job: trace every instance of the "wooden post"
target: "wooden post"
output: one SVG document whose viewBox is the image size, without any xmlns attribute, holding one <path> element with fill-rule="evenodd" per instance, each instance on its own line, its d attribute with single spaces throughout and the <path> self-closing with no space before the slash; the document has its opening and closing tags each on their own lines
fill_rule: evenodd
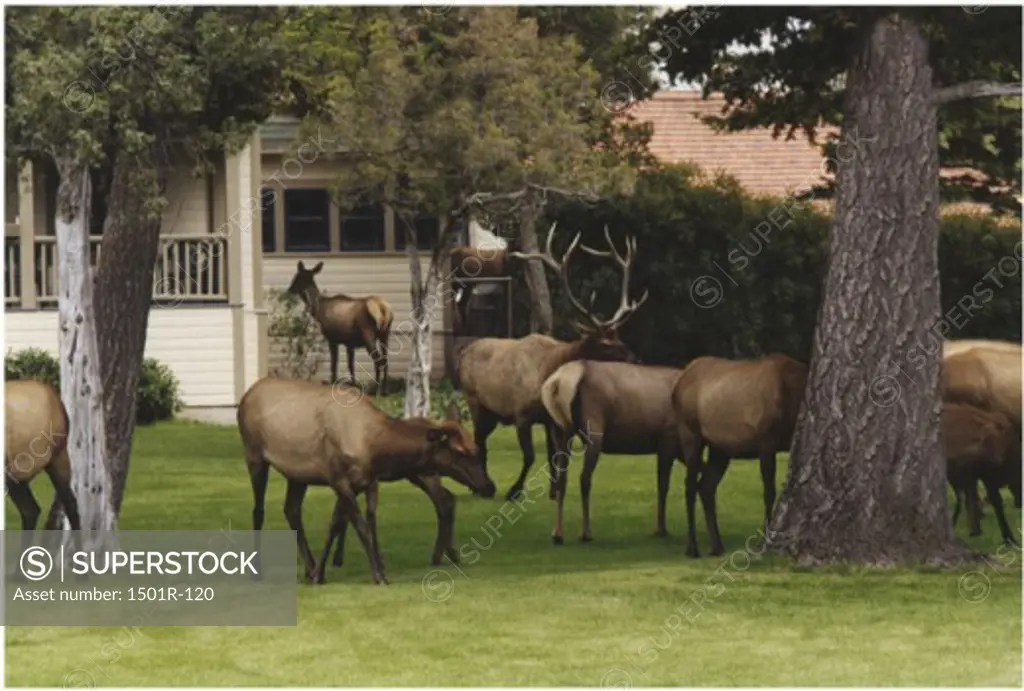
<svg viewBox="0 0 1024 691">
<path fill-rule="evenodd" d="M 20 289 L 21 301 L 20 305 L 22 309 L 36 309 L 37 305 L 35 274 L 35 215 L 34 192 L 34 167 L 31 161 L 25 161 L 19 176 L 19 225 Z"/>
</svg>

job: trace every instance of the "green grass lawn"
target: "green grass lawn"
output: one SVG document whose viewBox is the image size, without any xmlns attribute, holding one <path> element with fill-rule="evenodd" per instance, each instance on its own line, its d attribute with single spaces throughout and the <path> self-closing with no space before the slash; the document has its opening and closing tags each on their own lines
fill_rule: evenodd
<svg viewBox="0 0 1024 691">
<path fill-rule="evenodd" d="M 579 544 L 580 512 L 576 462 L 571 470 L 564 547 L 549 542 L 555 507 L 543 490 L 522 510 L 499 500 L 482 500 L 446 481 L 458 496 L 456 542 L 465 543 L 463 564 L 436 572 L 428 563 L 435 533 L 434 511 L 426 497 L 408 483 L 384 485 L 377 521 L 391 586 L 372 586 L 365 554 L 351 529 L 343 568 L 329 570 L 325 587 L 300 586 L 298 627 L 154 627 L 132 635 L 117 627 L 8 627 L 6 631 L 6 684 L 13 686 L 423 686 L 875 686 L 1021 686 L 1021 553 L 1012 550 L 1012 567 L 974 566 L 957 571 L 832 569 L 803 571 L 778 558 L 751 559 L 743 544 L 761 525 L 761 490 L 757 462 L 734 461 L 718 495 L 726 558 L 684 557 L 683 467 L 677 465 L 669 507 L 669 538 L 654 539 L 655 467 L 653 458 L 605 456 L 593 477 L 593 543 Z M 252 497 L 236 429 L 177 422 L 138 429 L 122 521 L 124 529 L 249 529 Z M 521 466 L 513 433 L 506 427 L 491 437 L 490 471 L 503 493 Z M 321 546 L 333 499 L 327 489 L 311 489 L 304 515 L 315 552 Z M 285 529 L 282 477 L 271 472 L 266 529 Z M 988 510 L 982 536 L 971 543 L 995 551 L 999 532 Z M 50 497 L 44 478 L 34 488 L 45 509 Z M 7 525 L 17 526 L 17 514 L 7 501 Z M 707 540 L 699 518 L 700 546 L 706 554 Z M 958 589 L 961 578 L 972 569 L 969 584 Z"/>
</svg>

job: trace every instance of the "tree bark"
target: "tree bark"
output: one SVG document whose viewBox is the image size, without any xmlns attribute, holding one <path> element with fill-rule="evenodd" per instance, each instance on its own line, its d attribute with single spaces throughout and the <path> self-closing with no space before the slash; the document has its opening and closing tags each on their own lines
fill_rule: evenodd
<svg viewBox="0 0 1024 691">
<path fill-rule="evenodd" d="M 159 247 L 160 215 L 144 207 L 143 195 L 138 191 L 147 183 L 155 185 L 154 189 L 164 190 L 164 172 L 149 161 L 120 156 L 115 164 L 96 282 L 96 313 L 100 352 L 100 372 L 103 382 L 108 457 L 108 465 L 113 483 L 112 492 L 114 510 L 119 514 L 126 485 L 135 420 L 138 388 L 144 354 L 148 321 L 152 298 L 154 268 Z"/>
<path fill-rule="evenodd" d="M 104 541 L 94 531 L 114 531 L 117 526 L 117 517 L 112 498 L 112 485 L 107 466 L 106 430 L 96 321 L 93 300 L 93 285 L 89 248 L 91 185 L 87 168 L 68 158 L 57 157 L 55 161 L 60 175 L 55 225 L 58 258 L 61 397 L 69 416 L 68 448 L 72 469 L 72 489 L 76 497 L 81 519 L 83 549 L 102 548 Z"/>
<path fill-rule="evenodd" d="M 430 300 L 436 291 L 437 279 L 437 257 L 443 253 L 435 252 L 429 268 L 425 285 L 418 251 L 415 224 L 404 221 L 406 229 L 406 248 L 411 274 L 410 292 L 412 304 L 411 321 L 412 332 L 410 361 L 406 379 L 406 391 L 404 405 L 404 417 L 428 417 L 430 413 L 430 382 L 432 354 L 431 322 L 433 309 L 436 305 L 436 300 Z"/>
<path fill-rule="evenodd" d="M 531 261 L 525 263 L 524 269 L 526 280 L 531 296 L 531 328 L 533 332 L 550 335 L 553 330 L 553 316 L 550 292 L 545 273 L 544 265 L 540 262 Z M 542 213 L 542 204 L 536 197 L 537 193 L 531 190 L 530 196 L 520 219 L 519 237 L 520 251 L 527 253 L 535 253 L 540 251 L 536 230 L 536 223 Z"/>
<path fill-rule="evenodd" d="M 938 156 L 937 123 L 927 42 L 920 30 L 905 17 L 895 13 L 877 21 L 849 70 L 842 136 L 858 143 L 852 156 L 839 163 L 835 217 L 829 246 L 829 264 L 813 344 L 809 380 L 795 434 L 787 482 L 772 522 L 771 546 L 808 563 L 850 561 L 877 565 L 923 561 L 941 563 L 963 556 L 951 529 L 945 486 L 945 464 L 939 436 L 941 339 L 929 333 L 940 318 L 938 264 Z"/>
</svg>

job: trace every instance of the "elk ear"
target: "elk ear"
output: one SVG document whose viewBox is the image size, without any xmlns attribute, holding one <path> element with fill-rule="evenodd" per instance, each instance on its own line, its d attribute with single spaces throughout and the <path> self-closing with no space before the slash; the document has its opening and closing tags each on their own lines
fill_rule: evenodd
<svg viewBox="0 0 1024 691">
<path fill-rule="evenodd" d="M 305 267 L 303 260 L 299 260 L 297 264 L 297 268 L 299 272 L 303 272 L 306 270 Z"/>
<path fill-rule="evenodd" d="M 451 421 L 457 422 L 461 422 L 461 412 L 455 399 L 454 398 L 449 401 L 446 410 L 446 418 Z"/>
<path fill-rule="evenodd" d="M 447 439 L 449 435 L 448 431 L 444 429 L 435 427 L 433 428 L 429 428 L 426 435 L 428 442 L 435 443 L 440 443 Z"/>
<path fill-rule="evenodd" d="M 318 274 L 322 270 L 324 263 L 325 262 L 321 261 L 312 269 L 312 274 Z"/>
</svg>

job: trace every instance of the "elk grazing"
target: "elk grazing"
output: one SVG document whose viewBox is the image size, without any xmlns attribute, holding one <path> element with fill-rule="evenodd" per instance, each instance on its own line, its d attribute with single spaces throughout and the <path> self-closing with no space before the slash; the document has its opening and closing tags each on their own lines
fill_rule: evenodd
<svg viewBox="0 0 1024 691">
<path fill-rule="evenodd" d="M 551 247 L 556 225 L 551 226 L 544 253 L 512 253 L 516 258 L 541 261 L 558 273 L 570 304 L 587 320 L 587 325 L 573 323 L 582 338 L 573 342 L 564 342 L 545 335 L 534 334 L 518 339 L 483 338 L 473 342 L 460 355 L 458 369 L 459 385 L 468 402 L 481 463 L 486 470 L 487 458 L 486 440 L 499 423 L 515 425 L 523 457 L 522 472 L 505 496 L 510 500 L 518 495 L 535 460 L 532 438 L 532 426 L 537 423 L 545 425 L 547 436 L 547 452 L 551 482 L 550 497 L 555 495 L 553 464 L 555 449 L 550 427 L 551 421 L 541 401 L 541 388 L 546 379 L 564 363 L 579 359 L 633 361 L 635 357 L 618 336 L 618 329 L 648 298 L 647 292 L 637 301 L 630 302 L 628 298 L 630 269 L 636 248 L 635 238 L 628 238 L 626 256 L 621 255 L 615 248 L 606 227 L 605 234 L 611 248 L 608 252 L 582 247 L 585 251 L 596 256 L 611 257 L 623 270 L 620 306 L 610 319 L 601 322 L 573 296 L 569 286 L 568 269 L 572 254 L 579 244 L 579 233 L 559 262 L 554 258 Z"/>
<path fill-rule="evenodd" d="M 698 357 L 686 367 L 676 383 L 672 396 L 682 456 L 687 468 L 686 497 L 688 528 L 687 555 L 699 557 L 694 524 L 694 504 L 699 489 L 713 556 L 725 551 L 718 528 L 715 502 L 717 488 L 732 458 L 759 458 L 763 487 L 765 532 L 772 512 L 776 496 L 775 477 L 777 452 L 789 450 L 808 375 L 807 366 L 782 354 L 772 354 L 757 360 L 731 360 L 714 357 Z M 669 472 L 659 468 L 659 496 L 664 491 L 661 486 L 662 476 L 667 486 Z M 702 454 L 705 445 L 709 447 L 709 462 L 702 468 Z"/>
<path fill-rule="evenodd" d="M 351 383 L 356 384 L 354 368 L 355 348 L 364 347 L 374 361 L 374 375 L 379 395 L 388 373 L 388 343 L 394 315 L 388 302 L 380 297 L 372 295 L 364 298 L 355 298 L 344 295 L 323 296 L 315 282 L 315 276 L 321 272 L 323 265 L 322 261 L 308 271 L 301 260 L 297 263 L 297 271 L 288 289 L 289 293 L 299 295 L 305 303 L 310 314 L 318 323 L 329 348 L 331 361 L 331 384 L 338 381 L 338 351 L 340 344 L 347 348 L 349 374 Z"/>
<path fill-rule="evenodd" d="M 1021 432 L 1022 358 L 1024 351 L 1019 344 L 997 341 L 951 341 L 944 344 L 943 375 L 943 401 L 947 403 L 960 403 L 974 406 L 983 410 L 999 413 L 1010 421 L 1018 438 Z M 1011 465 L 1017 469 L 1016 480 L 1012 474 L 1008 481 L 1017 508 L 1021 508 L 1021 495 L 1018 454 L 1017 462 Z"/>
<path fill-rule="evenodd" d="M 984 484 L 989 503 L 993 506 L 1004 543 L 1017 544 L 1004 513 L 1000 487 L 1008 483 L 1016 487 L 1015 496 L 1019 497 L 1021 478 L 1019 437 L 1010 421 L 1001 413 L 983 410 L 974 406 L 945 402 L 942 413 L 942 427 L 947 466 L 947 478 L 955 493 L 956 501 L 952 519 L 954 527 L 960 512 L 962 496 L 966 496 L 967 510 L 971 536 L 981 535 L 979 504 L 977 493 L 977 484 L 979 480 Z"/>
<path fill-rule="evenodd" d="M 306 579 L 315 583 L 323 583 L 325 564 L 334 535 L 341 533 L 341 517 L 353 524 L 369 559 L 374 582 L 387 583 L 378 547 L 366 518 L 361 513 L 356 497 L 365 490 L 367 494 L 367 515 L 372 518 L 376 511 L 378 482 L 407 479 L 415 483 L 420 476 L 447 475 L 478 493 L 493 492 L 493 483 L 478 463 L 476 450 L 467 432 L 456 422 L 409 422 L 392 418 L 361 396 L 359 389 L 331 387 L 304 381 L 267 377 L 256 382 L 240 400 L 237 417 L 254 496 L 253 530 L 261 531 L 264 515 L 264 498 L 271 465 L 288 480 L 284 511 L 290 527 L 296 531 L 299 551 L 304 562 Z M 306 538 L 302 520 L 302 503 L 309 485 L 332 487 L 337 498 L 326 547 L 319 564 L 315 563 Z M 443 546 L 445 535 L 438 535 L 438 544 Z"/>
<path fill-rule="evenodd" d="M 665 503 L 668 487 L 667 473 L 680 454 L 674 413 L 671 400 L 673 390 L 682 370 L 668 367 L 649 366 L 619 362 L 598 362 L 579 360 L 564 364 L 547 379 L 542 388 L 542 401 L 555 426 L 556 447 L 563 450 L 571 436 L 578 436 L 583 443 L 584 462 L 580 477 L 583 518 L 581 541 L 591 541 L 590 502 L 591 479 L 601 452 L 638 455 L 656 453 L 658 458 L 658 507 L 656 536 L 667 535 L 665 523 Z M 556 466 L 556 522 L 552 537 L 555 544 L 563 544 L 562 525 L 567 469 L 564 457 Z"/>
<path fill-rule="evenodd" d="M 27 547 L 38 520 L 40 508 L 30 489 L 30 482 L 41 472 L 45 472 L 53 485 L 56 495 L 45 525 L 45 530 L 58 530 L 58 508 L 62 505 L 72 530 L 80 530 L 80 521 L 76 499 L 71 487 L 71 466 L 66 446 L 69 424 L 67 413 L 60 398 L 51 386 L 39 380 L 14 380 L 5 382 L 5 473 L 8 492 L 22 518 L 23 547 Z"/>
<path fill-rule="evenodd" d="M 438 531 L 431 562 L 435 566 L 440 565 L 443 557 L 457 564 L 460 559 L 453 543 L 455 506 L 455 495 L 446 489 L 436 475 L 408 477 L 409 482 L 427 494 L 433 504 L 437 515 Z M 332 565 L 339 568 L 343 562 L 344 545 L 348 521 L 343 512 L 335 515 L 338 543 Z M 461 424 L 461 415 L 456 404 L 453 400 L 448 406 L 446 413 L 447 420 Z M 404 422 L 428 428 L 437 423 L 425 418 L 407 418 Z M 368 522 L 375 544 L 377 544 L 375 512 L 367 512 Z M 330 536 L 326 550 L 330 551 L 330 542 L 336 536 Z"/>
</svg>

